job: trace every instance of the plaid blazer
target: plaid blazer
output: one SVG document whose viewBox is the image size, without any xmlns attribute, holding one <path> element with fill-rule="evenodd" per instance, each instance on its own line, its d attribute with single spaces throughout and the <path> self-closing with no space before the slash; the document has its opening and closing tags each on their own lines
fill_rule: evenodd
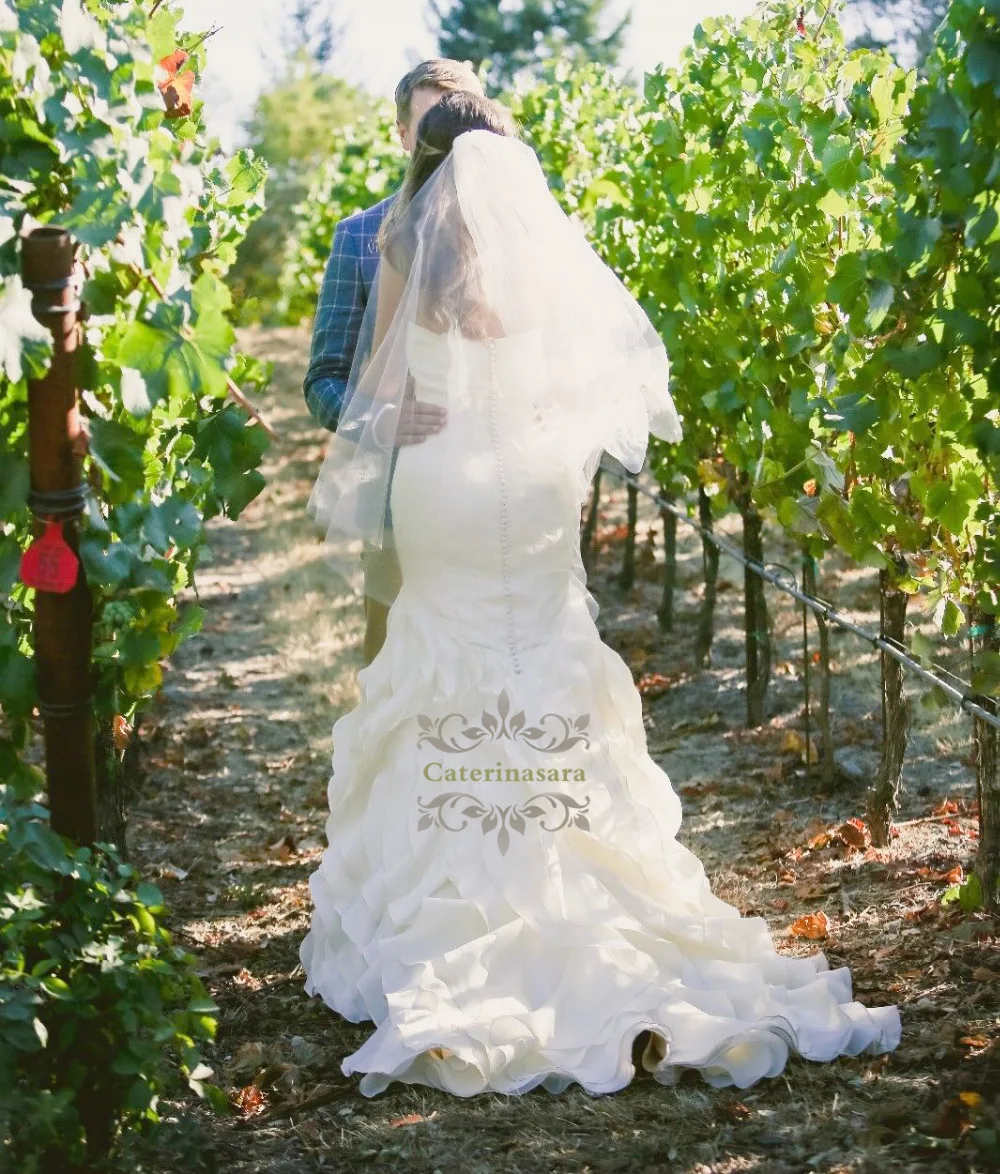
<svg viewBox="0 0 1000 1174">
<path fill-rule="evenodd" d="M 335 431 L 342 409 L 365 310 L 371 293 L 378 265 L 377 234 L 394 198 L 394 194 L 372 207 L 348 216 L 337 225 L 319 296 L 313 327 L 310 359 L 303 385 L 305 401 L 314 419 L 327 430 Z"/>
</svg>

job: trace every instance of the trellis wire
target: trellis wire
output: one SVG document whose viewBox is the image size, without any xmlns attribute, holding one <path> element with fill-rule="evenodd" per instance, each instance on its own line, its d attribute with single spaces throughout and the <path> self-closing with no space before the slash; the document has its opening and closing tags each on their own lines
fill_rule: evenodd
<svg viewBox="0 0 1000 1174">
<path fill-rule="evenodd" d="M 796 599 L 805 606 L 837 627 L 850 632 L 898 661 L 926 682 L 937 687 L 963 710 L 1000 730 L 1000 715 L 991 712 L 973 699 L 976 695 L 964 681 L 960 690 L 911 658 L 896 642 L 866 630 L 839 612 L 830 604 L 806 593 L 798 587 L 794 576 L 784 568 L 785 576 L 780 575 L 766 566 L 747 558 L 740 550 L 690 518 L 686 512 L 658 493 L 640 484 L 637 478 L 602 462 L 600 468 L 625 483 L 629 484 L 697 532 L 721 551 L 775 587 Z"/>
</svg>

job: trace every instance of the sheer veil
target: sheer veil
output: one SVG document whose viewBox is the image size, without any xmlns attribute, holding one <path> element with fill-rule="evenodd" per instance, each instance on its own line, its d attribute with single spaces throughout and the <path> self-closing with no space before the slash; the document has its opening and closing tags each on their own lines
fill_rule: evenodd
<svg viewBox="0 0 1000 1174">
<path fill-rule="evenodd" d="M 532 344 L 539 357 L 534 405 L 545 401 L 541 418 L 503 414 L 503 428 L 546 430 L 548 443 L 577 473 L 581 505 L 603 450 L 636 474 L 644 463 L 650 433 L 667 441 L 679 441 L 682 430 L 668 389 L 670 364 L 663 344 L 643 310 L 587 242 L 581 229 L 565 215 L 548 189 L 536 155 L 524 142 L 484 130 L 461 133 L 446 158 L 393 222 L 364 319 L 340 421 L 310 499 L 309 510 L 326 528 L 331 564 L 356 592 L 361 590 L 361 547 L 389 549 L 393 544 L 390 492 L 397 455 L 396 428 L 404 398 L 415 395 L 407 349 L 413 325 L 436 333 L 455 354 L 449 379 L 461 381 L 463 342 L 534 335 Z M 391 604 L 397 587 L 370 569 L 366 592 Z"/>
</svg>

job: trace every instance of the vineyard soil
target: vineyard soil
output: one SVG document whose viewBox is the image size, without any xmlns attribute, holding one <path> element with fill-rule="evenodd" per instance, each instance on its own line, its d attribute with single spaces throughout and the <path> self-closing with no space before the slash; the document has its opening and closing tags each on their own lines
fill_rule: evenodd
<svg viewBox="0 0 1000 1174">
<path fill-rule="evenodd" d="M 741 572 L 723 555 L 711 666 L 695 670 L 691 646 L 700 590 L 701 550 L 690 528 L 678 526 L 678 590 L 672 634 L 657 628 L 661 568 L 644 550 L 650 525 L 662 560 L 662 528 L 652 503 L 640 499 L 638 585 L 626 596 L 612 584 L 621 556 L 626 493 L 613 477 L 605 477 L 593 584 L 606 639 L 625 657 L 645 693 L 649 746 L 685 802 L 684 840 L 704 861 L 717 893 L 746 912 L 766 917 L 782 950 L 799 953 L 823 947 L 833 965 L 849 965 L 861 1001 L 901 1006 L 904 1039 L 894 1055 L 816 1065 L 793 1059 L 781 1077 L 748 1090 L 713 1090 L 690 1073 L 672 1090 L 643 1078 L 616 1095 L 595 1099 L 576 1087 L 556 1099 L 539 1089 L 520 1099 L 486 1096 L 465 1100 L 395 1083 L 377 1099 L 362 1098 L 338 1066 L 371 1030 L 342 1020 L 303 993 L 297 950 L 310 918 L 307 879 L 322 852 L 332 722 L 355 702 L 363 619 L 359 605 L 330 584 L 316 528 L 303 510 L 326 440 L 307 416 L 300 392 L 309 335 L 292 328 L 243 331 L 240 349 L 276 362 L 276 377 L 264 409 L 283 437 L 267 458 L 268 487 L 236 524 L 213 524 L 213 561 L 199 574 L 205 629 L 174 656 L 159 702 L 140 725 L 143 777 L 129 827 L 133 857 L 167 897 L 176 938 L 195 952 L 221 1013 L 214 1074 L 238 1106 L 231 1119 L 218 1118 L 196 1101 L 166 1107 L 174 1123 L 156 1144 L 135 1148 L 133 1168 L 157 1174 L 175 1170 L 281 1174 L 367 1169 L 436 1172 L 736 1174 L 986 1171 L 998 1158 L 1000 966 L 996 923 L 940 899 L 975 854 L 970 721 L 952 709 L 930 709 L 909 681 L 912 714 L 899 833 L 888 850 L 867 849 L 862 830 L 835 832 L 864 811 L 864 792 L 877 767 L 881 719 L 876 655 L 850 634 L 832 634 L 834 732 L 839 786 L 827 795 L 804 768 L 801 611 L 768 587 L 777 645 L 764 725 L 745 730 Z M 872 629 L 878 626 L 875 572 L 823 564 L 818 589 Z M 826 938 L 810 940 L 788 932 L 801 917 L 826 913 Z M 793 555 L 765 530 L 767 557 L 790 566 Z M 962 650 L 951 650 L 944 661 L 959 672 Z M 721 529 L 735 538 L 738 518 L 727 518 Z M 819 646 L 810 623 L 810 654 Z"/>
</svg>

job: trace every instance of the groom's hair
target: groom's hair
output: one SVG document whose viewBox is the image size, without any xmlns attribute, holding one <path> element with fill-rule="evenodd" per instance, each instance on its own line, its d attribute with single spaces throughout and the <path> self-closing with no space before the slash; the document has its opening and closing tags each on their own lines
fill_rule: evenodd
<svg viewBox="0 0 1000 1174">
<path fill-rule="evenodd" d="M 404 124 L 409 123 L 413 92 L 421 87 L 435 88 L 443 92 L 465 91 L 484 96 L 482 85 L 470 62 L 444 58 L 435 58 L 423 61 L 408 72 L 398 83 L 395 93 L 397 120 Z"/>
</svg>

